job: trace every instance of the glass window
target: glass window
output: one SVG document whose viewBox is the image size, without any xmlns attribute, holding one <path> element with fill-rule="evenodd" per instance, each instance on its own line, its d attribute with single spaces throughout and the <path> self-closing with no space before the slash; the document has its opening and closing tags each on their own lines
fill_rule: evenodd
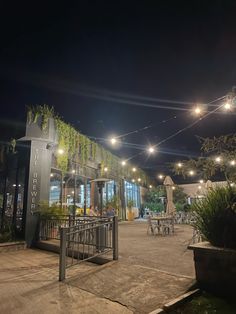
<svg viewBox="0 0 236 314">
<path fill-rule="evenodd" d="M 125 196 L 126 206 L 129 200 L 132 200 L 134 203 L 134 207 L 140 208 L 140 189 L 138 185 L 137 184 L 126 181 L 125 182 Z"/>
</svg>

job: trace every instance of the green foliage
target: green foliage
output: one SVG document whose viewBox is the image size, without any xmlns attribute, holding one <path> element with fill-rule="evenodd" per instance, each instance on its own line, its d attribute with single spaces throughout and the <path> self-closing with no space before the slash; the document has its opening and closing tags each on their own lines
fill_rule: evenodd
<svg viewBox="0 0 236 314">
<path fill-rule="evenodd" d="M 3 223 L 3 228 L 0 233 L 0 243 L 9 242 L 13 241 L 13 232 L 11 224 L 7 221 L 5 220 Z"/>
<path fill-rule="evenodd" d="M 116 176 L 120 175 L 125 176 L 128 180 L 141 178 L 141 185 L 146 185 L 151 184 L 145 172 L 138 168 L 134 175 L 132 171 L 133 166 L 128 164 L 125 168 L 121 166 L 121 160 L 110 152 L 97 143 L 92 141 L 87 137 L 79 132 L 73 127 L 65 122 L 54 112 L 54 108 L 46 105 L 40 105 L 28 108 L 27 119 L 28 124 L 41 122 L 41 129 L 46 132 L 49 118 L 53 118 L 54 119 L 58 135 L 58 147 L 64 151 L 62 155 L 56 154 L 56 160 L 57 166 L 62 172 L 64 174 L 70 170 L 69 165 L 73 162 L 79 162 L 82 166 L 86 164 L 88 160 L 92 160 L 101 163 L 101 175 L 104 176 L 104 167 L 108 167 L 110 173 Z"/>
<path fill-rule="evenodd" d="M 173 201 L 175 205 L 177 211 L 187 211 L 190 209 L 188 208 L 187 207 L 187 195 L 184 191 L 182 187 L 177 186 L 173 192 Z"/>
<path fill-rule="evenodd" d="M 128 210 L 131 211 L 132 211 L 133 206 L 135 205 L 134 201 L 130 199 L 129 201 L 128 199 L 127 206 Z"/>
<path fill-rule="evenodd" d="M 145 197 L 144 207 L 146 207 L 155 212 L 160 212 L 164 210 L 164 205 L 161 200 L 162 197 L 166 197 L 166 189 L 162 186 L 158 186 L 160 187 L 154 188 L 148 191 Z"/>
<path fill-rule="evenodd" d="M 212 190 L 207 194 L 205 198 L 200 200 L 192 205 L 193 207 L 193 212 L 196 222 L 195 220 L 194 226 L 199 230 L 206 240 L 207 240 L 213 245 L 221 247 L 232 248 L 236 248 L 236 190 L 229 186 L 225 187 L 218 187 Z"/>
<path fill-rule="evenodd" d="M 172 311 L 171 310 L 171 314 L 213 314 L 217 313 L 228 314 L 232 314 L 236 313 L 236 305 L 235 301 L 223 299 L 209 294 L 204 292 L 203 292 L 201 296 L 195 297 L 194 299 L 187 303 Z"/>
<path fill-rule="evenodd" d="M 29 124 L 33 123 L 37 123 L 37 122 L 40 117 L 41 121 L 41 126 L 42 130 L 46 130 L 48 123 L 49 118 L 55 118 L 56 116 L 53 107 L 50 107 L 44 104 L 45 105 L 41 105 L 33 106 L 28 107 L 27 116 L 27 121 Z"/>
<path fill-rule="evenodd" d="M 199 138 L 201 143 L 201 150 L 204 155 L 196 159 L 193 159 L 182 161 L 182 167 L 179 168 L 177 164 L 172 165 L 172 171 L 176 174 L 185 177 L 189 175 L 189 170 L 194 170 L 195 174 L 200 176 L 205 179 L 209 179 L 218 173 L 222 173 L 226 180 L 236 182 L 236 167 L 233 167 L 229 162 L 236 159 L 236 134 L 231 134 L 218 137 L 208 138 Z M 216 162 L 215 159 L 216 155 L 221 157 L 221 162 Z"/>
<path fill-rule="evenodd" d="M 59 206 L 55 204 L 53 204 L 50 206 L 46 203 L 48 202 L 43 202 L 39 205 L 39 209 L 40 215 L 42 218 L 52 217 L 56 217 L 61 216 L 66 214 L 64 210 L 64 209 Z"/>
</svg>

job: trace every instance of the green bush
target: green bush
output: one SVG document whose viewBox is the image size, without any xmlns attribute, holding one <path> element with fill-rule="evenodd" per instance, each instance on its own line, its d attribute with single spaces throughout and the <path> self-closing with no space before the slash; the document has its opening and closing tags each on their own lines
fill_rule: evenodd
<svg viewBox="0 0 236 314">
<path fill-rule="evenodd" d="M 65 214 L 65 213 L 64 209 L 59 206 L 55 204 L 52 204 L 50 207 L 46 202 L 42 202 L 39 207 L 39 212 L 41 217 L 45 218 L 50 217 L 61 216 Z"/>
<path fill-rule="evenodd" d="M 193 212 L 195 219 L 194 226 L 198 229 L 205 239 L 209 241 L 212 245 L 220 247 L 231 248 L 236 248 L 236 189 L 232 187 L 229 186 L 225 187 L 218 187 L 210 191 L 206 196 L 206 197 L 193 204 Z"/>
</svg>

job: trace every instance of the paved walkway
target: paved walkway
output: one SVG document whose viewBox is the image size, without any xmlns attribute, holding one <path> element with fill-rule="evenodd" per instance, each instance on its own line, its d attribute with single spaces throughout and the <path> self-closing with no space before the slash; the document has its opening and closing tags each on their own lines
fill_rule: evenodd
<svg viewBox="0 0 236 314">
<path fill-rule="evenodd" d="M 81 264 L 67 271 L 67 280 L 63 283 L 58 283 L 58 255 L 38 250 L 24 250 L 6 253 L 0 253 L 0 313 L 12 314 L 59 313 L 148 313 L 186 291 L 194 281 L 194 270 L 192 252 L 185 249 L 192 236 L 192 229 L 188 226 L 177 226 L 175 235 L 163 237 L 146 236 L 146 223 L 137 221 L 133 222 L 126 222 L 119 224 L 119 253 L 120 257 L 118 262 L 113 262 L 100 266 L 90 263 Z"/>
</svg>

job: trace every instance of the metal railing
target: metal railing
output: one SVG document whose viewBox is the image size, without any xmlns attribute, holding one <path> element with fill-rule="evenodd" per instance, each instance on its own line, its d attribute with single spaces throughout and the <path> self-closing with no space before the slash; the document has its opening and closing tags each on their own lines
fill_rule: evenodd
<svg viewBox="0 0 236 314">
<path fill-rule="evenodd" d="M 55 239 L 60 240 L 60 228 L 63 227 L 69 228 L 70 227 L 87 223 L 87 222 L 96 220 L 98 219 L 97 217 L 83 216 L 77 216 L 74 218 L 70 215 L 63 215 L 65 216 L 51 217 L 40 217 L 39 236 L 39 240 L 46 240 Z"/>
<path fill-rule="evenodd" d="M 66 269 L 72 266 L 77 265 L 82 262 L 93 259 L 101 255 L 112 253 L 113 260 L 118 260 L 118 217 L 114 216 L 115 217 L 103 218 L 99 218 L 91 220 L 86 220 L 82 222 L 77 222 L 72 226 L 60 226 L 60 249 L 59 272 L 59 281 L 64 281 L 66 274 Z"/>
</svg>

